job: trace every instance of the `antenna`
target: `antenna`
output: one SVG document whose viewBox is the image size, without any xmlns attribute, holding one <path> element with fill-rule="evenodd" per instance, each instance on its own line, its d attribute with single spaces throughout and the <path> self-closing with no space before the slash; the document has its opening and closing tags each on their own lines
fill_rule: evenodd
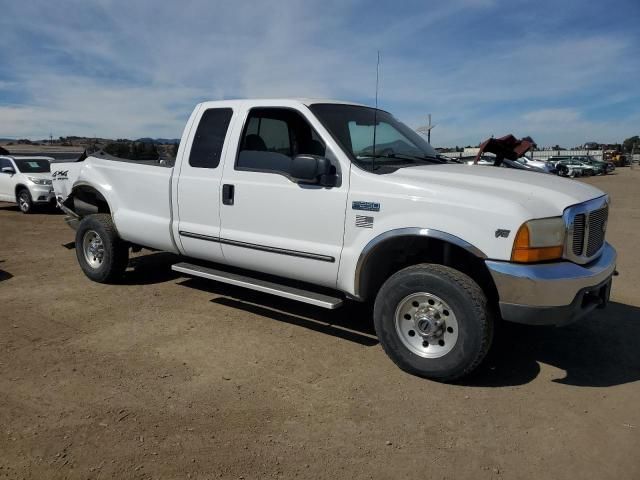
<svg viewBox="0 0 640 480">
<path fill-rule="evenodd" d="M 428 124 L 417 128 L 416 131 L 423 134 L 427 133 L 427 139 L 428 143 L 431 143 L 431 131 L 436 125 L 431 123 L 431 113 L 429 113 L 427 118 L 428 120 Z"/>
<path fill-rule="evenodd" d="M 377 53 L 376 75 L 375 98 L 374 123 L 373 138 L 372 166 L 372 173 L 375 169 L 376 143 L 377 116 L 378 104 L 378 98 L 379 76 L 380 54 L 380 50 L 378 50 Z"/>
</svg>

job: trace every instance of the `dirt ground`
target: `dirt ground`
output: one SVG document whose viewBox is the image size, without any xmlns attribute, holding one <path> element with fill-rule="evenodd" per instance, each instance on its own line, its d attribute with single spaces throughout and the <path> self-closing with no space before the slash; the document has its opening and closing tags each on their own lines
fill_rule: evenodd
<svg viewBox="0 0 640 480">
<path fill-rule="evenodd" d="M 490 478 L 639 479 L 640 471 L 640 171 L 625 168 L 612 175 L 588 180 L 613 196 L 608 239 L 619 250 L 619 274 L 614 283 L 611 305 L 581 322 L 562 329 L 503 325 L 485 364 L 470 378 L 457 385 L 440 384 L 404 374 L 385 356 L 374 335 L 367 309 L 354 304 L 334 313 L 214 283 L 186 279 L 169 271 L 175 257 L 159 253 L 135 256 L 123 285 L 107 286 L 90 282 L 81 272 L 71 245 L 74 235 L 59 214 L 43 212 L 27 216 L 8 204 L 0 204 L 0 478 L 236 478 L 385 478 L 486 479 Z"/>
</svg>

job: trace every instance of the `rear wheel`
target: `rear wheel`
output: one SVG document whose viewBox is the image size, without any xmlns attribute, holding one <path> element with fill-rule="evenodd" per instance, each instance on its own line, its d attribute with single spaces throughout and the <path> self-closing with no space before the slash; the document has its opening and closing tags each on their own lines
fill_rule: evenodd
<svg viewBox="0 0 640 480">
<path fill-rule="evenodd" d="M 76 253 L 78 261 L 85 275 L 92 280 L 101 283 L 113 283 L 121 277 L 126 269 L 128 262 L 128 244 L 119 238 L 110 215 L 106 214 L 94 214 L 86 217 L 80 222 L 76 234 Z"/>
<path fill-rule="evenodd" d="M 467 275 L 446 266 L 431 264 L 421 264 L 404 269 L 391 276 L 384 284 L 377 295 L 374 308 L 374 322 L 378 337 L 386 353 L 402 369 L 415 375 L 442 381 L 451 381 L 469 374 L 482 362 L 490 347 L 493 334 L 493 319 L 488 308 L 486 296 L 477 284 Z"/>
<path fill-rule="evenodd" d="M 28 214 L 33 212 L 33 203 L 31 195 L 28 189 L 24 188 L 19 190 L 17 194 L 17 202 L 20 209 L 23 213 Z"/>
</svg>

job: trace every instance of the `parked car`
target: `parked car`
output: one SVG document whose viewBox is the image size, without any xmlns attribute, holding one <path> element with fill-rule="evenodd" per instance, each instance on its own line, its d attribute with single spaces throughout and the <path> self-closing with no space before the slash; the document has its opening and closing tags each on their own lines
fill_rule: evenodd
<svg viewBox="0 0 640 480">
<path fill-rule="evenodd" d="M 552 169 L 546 161 L 539 160 L 535 160 L 525 156 L 518 158 L 518 162 L 528 166 L 543 170 L 549 174 Z"/>
<path fill-rule="evenodd" d="M 50 170 L 50 162 L 54 159 L 47 157 L 38 157 L 0 156 L 0 201 L 17 203 L 22 213 L 31 213 L 36 205 L 55 204 L 55 198 Z"/>
<path fill-rule="evenodd" d="M 592 166 L 574 159 L 571 157 L 568 159 L 555 162 L 555 169 L 558 175 L 568 177 L 592 176 L 596 174 L 596 169 Z"/>
<path fill-rule="evenodd" d="M 610 173 L 615 170 L 615 165 L 611 162 L 603 161 L 595 159 L 590 156 L 581 156 L 579 157 L 573 157 L 577 160 L 585 164 L 589 165 L 593 167 L 596 175 L 602 175 Z"/>
<path fill-rule="evenodd" d="M 499 165 L 496 165 L 496 157 L 490 156 L 483 156 L 476 162 L 475 158 L 463 161 L 468 165 L 495 166 L 535 172 L 542 173 L 550 173 L 546 168 L 540 168 L 532 163 L 524 161 L 520 159 L 517 160 L 503 159 Z"/>
<path fill-rule="evenodd" d="M 540 168 L 530 163 L 526 163 L 520 160 L 521 159 L 515 160 L 503 159 L 501 166 L 507 168 L 513 168 L 532 172 L 543 173 L 550 173 L 546 169 Z"/>
<path fill-rule="evenodd" d="M 56 195 L 70 225 L 76 227 L 76 258 L 88 279 L 105 283 L 117 281 L 124 273 L 130 249 L 145 247 L 180 254 L 186 259 L 171 268 L 183 274 L 231 284 L 330 309 L 339 308 L 347 299 L 373 303 L 374 326 L 384 351 L 402 370 L 446 382 L 467 375 L 479 365 L 491 345 L 495 323 L 500 319 L 528 324 L 566 324 L 607 303 L 616 262 L 616 252 L 605 240 L 609 197 L 593 186 L 548 175 L 534 175 L 516 170 L 443 163 L 433 148 L 419 135 L 385 111 L 343 102 L 311 100 L 273 99 L 206 102 L 197 105 L 186 124 L 174 168 L 129 163 L 101 153 L 81 157 L 77 162 L 52 164 Z M 373 138 L 384 139 L 385 153 L 372 145 Z"/>
</svg>

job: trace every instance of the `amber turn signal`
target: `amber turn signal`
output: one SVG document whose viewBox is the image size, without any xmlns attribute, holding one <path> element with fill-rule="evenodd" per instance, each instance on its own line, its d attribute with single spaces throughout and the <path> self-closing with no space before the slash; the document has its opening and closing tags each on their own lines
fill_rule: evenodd
<svg viewBox="0 0 640 480">
<path fill-rule="evenodd" d="M 532 247 L 531 245 L 529 228 L 525 222 L 519 229 L 515 237 L 511 258 L 512 261 L 520 263 L 532 263 L 558 259 L 562 257 L 563 249 L 563 245 L 539 247 Z"/>
</svg>

